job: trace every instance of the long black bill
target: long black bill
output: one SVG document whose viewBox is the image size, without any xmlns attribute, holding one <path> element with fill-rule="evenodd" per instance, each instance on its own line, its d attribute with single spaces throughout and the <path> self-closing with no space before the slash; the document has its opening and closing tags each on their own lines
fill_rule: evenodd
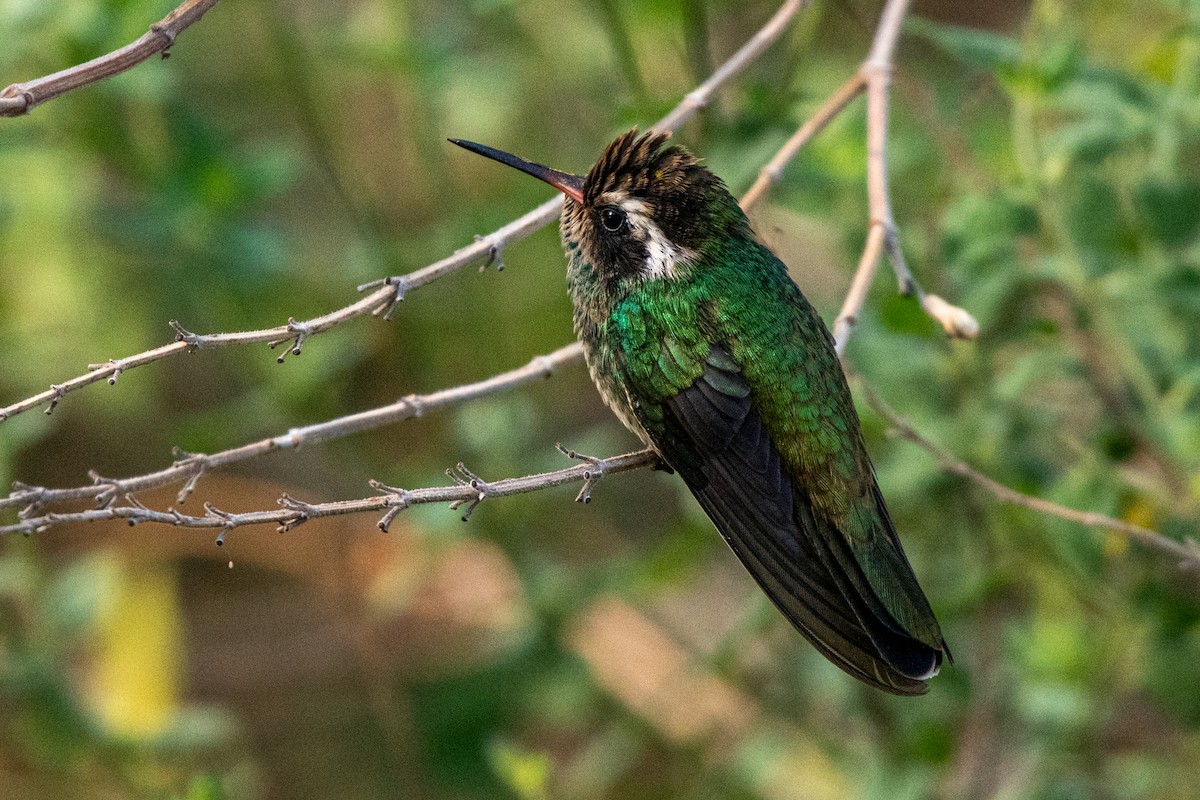
<svg viewBox="0 0 1200 800">
<path fill-rule="evenodd" d="M 519 170 L 543 181 L 559 190 L 576 201 L 582 203 L 583 197 L 582 191 L 585 178 L 582 176 L 565 173 L 544 165 L 528 161 L 517 156 L 478 143 L 457 139 L 451 137 L 448 141 L 468 150 Z"/>
</svg>

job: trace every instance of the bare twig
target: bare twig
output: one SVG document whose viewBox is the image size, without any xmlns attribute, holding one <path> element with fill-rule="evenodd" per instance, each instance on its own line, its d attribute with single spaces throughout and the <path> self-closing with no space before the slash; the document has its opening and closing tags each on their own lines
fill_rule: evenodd
<svg viewBox="0 0 1200 800">
<path fill-rule="evenodd" d="M 882 253 L 886 251 L 897 277 L 901 294 L 916 294 L 925 312 L 939 322 L 949 335 L 972 339 L 978 333 L 978 324 L 967 312 L 949 304 L 936 295 L 926 295 L 905 263 L 892 210 L 888 185 L 886 151 L 889 93 L 895 48 L 910 0 L 887 0 L 869 55 L 859 70 L 859 80 L 865 84 L 867 95 L 868 192 L 871 219 L 867 239 L 853 282 L 833 327 L 833 333 L 839 355 L 844 355 L 845 347 L 863 305 Z"/>
<path fill-rule="evenodd" d="M 131 356 L 95 365 L 87 373 L 52 386 L 46 391 L 0 409 L 0 422 L 45 403 L 49 414 L 66 393 L 105 380 L 112 384 L 121 372 L 196 349 L 266 342 L 272 346 L 291 345 L 283 352 L 299 355 L 305 339 L 367 314 L 389 318 L 406 294 L 468 265 L 486 259 L 498 259 L 506 246 L 530 235 L 556 219 L 561 208 L 562 195 L 556 194 L 554 198 L 449 256 L 411 273 L 372 281 L 359 287 L 359 291 L 373 290 L 371 294 L 350 305 L 313 319 L 260 330 L 221 334 L 193 334 L 174 321 L 177 342 Z M 780 36 L 792 19 L 811 0 L 787 0 L 755 36 L 733 55 L 706 81 L 690 93 L 669 113 L 652 126 L 670 131 L 689 119 L 709 102 L 715 92 L 743 70 Z"/>
<path fill-rule="evenodd" d="M 757 179 L 741 200 L 742 207 L 747 210 L 756 205 L 782 177 L 784 168 L 794 159 L 802 148 L 818 134 L 852 102 L 865 89 L 866 83 L 861 70 L 841 85 L 787 141 L 784 145 L 759 172 Z"/>
<path fill-rule="evenodd" d="M 87 62 L 46 76 L 6 87 L 0 94 L 0 116 L 19 116 L 28 113 L 32 108 L 69 91 L 94 83 L 125 71 L 161 52 L 165 59 L 178 34 L 197 21 L 216 4 L 219 0 L 186 0 L 164 18 L 150 26 L 149 31 L 138 39 L 126 46 Z"/>
<path fill-rule="evenodd" d="M 0 533 L 33 533 L 66 523 L 121 519 L 178 526 L 220 529 L 219 543 L 230 528 L 271 523 L 286 532 L 315 517 L 384 511 L 377 525 L 384 531 L 402 509 L 421 503 L 446 502 L 457 508 L 465 506 L 464 521 L 484 499 L 538 490 L 571 482 L 583 482 L 577 501 L 590 502 L 592 486 L 604 475 L 658 464 L 652 449 L 601 460 L 559 449 L 582 464 L 555 472 L 486 482 L 459 463 L 450 486 L 403 490 L 372 481 L 380 496 L 315 504 L 282 496 L 279 510 L 231 513 L 206 504 L 204 517 L 149 509 L 132 492 L 183 483 L 177 502 L 182 503 L 206 471 L 280 449 L 296 448 L 422 415 L 423 411 L 515 387 L 582 358 L 582 348 L 574 343 L 517 369 L 474 383 L 421 396 L 411 395 L 391 405 L 291 430 L 286 434 L 208 455 L 184 453 L 170 468 L 133 478 L 109 479 L 92 473 L 92 485 L 63 489 L 14 485 L 15 492 L 0 500 L 0 507 L 23 507 L 19 523 L 0 527 Z M 888 92 L 892 59 L 908 0 L 888 0 L 869 58 L 797 131 L 763 169 L 741 203 L 748 209 L 763 197 L 800 149 L 865 89 L 868 96 L 868 185 L 872 221 L 860 264 L 834 328 L 840 353 L 853 327 L 882 253 L 887 250 L 903 292 L 919 296 L 923 308 L 953 335 L 972 336 L 978 327 L 968 314 L 921 290 L 902 259 L 888 194 L 885 152 Z M 375 291 L 355 303 L 314 319 L 263 330 L 221 334 L 193 334 L 175 321 L 176 343 L 128 357 L 90 366 L 88 373 L 0 411 L 0 420 L 47 402 L 53 408 L 66 392 L 106 379 L 113 384 L 123 371 L 186 351 L 256 342 L 290 346 L 288 351 L 298 355 L 306 338 L 368 313 L 389 317 L 406 293 L 476 261 L 498 260 L 504 247 L 550 223 L 560 210 L 561 195 L 446 258 L 403 276 L 395 276 L 358 287 Z M 1194 542 L 1178 543 L 1154 531 L 1100 514 L 1077 511 L 1017 492 L 994 481 L 918 434 L 863 383 L 868 402 L 903 436 L 930 452 L 946 470 L 977 482 L 1000 500 L 1087 525 L 1118 531 L 1191 567 L 1200 567 L 1200 550 Z M 757 35 L 654 127 L 672 130 L 707 104 L 715 91 L 760 54 L 808 2 L 789 0 Z M 151 31 L 172 37 L 217 2 L 186 2 Z M 93 499 L 101 508 L 71 513 L 41 513 L 48 503 Z M 26 96 L 24 110 L 62 92 L 106 76 L 99 74 L 47 94 Z M 194 15 L 170 28 L 163 25 L 174 16 L 183 19 L 186 11 Z"/>
<path fill-rule="evenodd" d="M 12 533 L 34 534 L 62 524 L 124 519 L 131 524 L 152 523 L 178 527 L 220 529 L 222 542 L 225 532 L 234 528 L 255 525 L 275 525 L 282 532 L 290 531 L 311 519 L 357 513 L 384 512 L 377 525 L 385 531 L 401 510 L 415 505 L 433 503 L 451 503 L 453 508 L 468 503 L 471 511 L 485 499 L 530 492 L 574 482 L 592 483 L 602 474 L 614 474 L 653 465 L 659 460 L 655 451 L 647 449 L 605 459 L 589 458 L 582 463 L 562 470 L 484 483 L 460 464 L 453 485 L 409 490 L 388 486 L 373 480 L 370 484 L 381 494 L 372 497 L 323 503 L 307 503 L 285 495 L 278 499 L 279 510 L 238 513 L 228 512 L 206 503 L 204 516 L 182 514 L 173 508 L 162 512 L 150 509 L 130 497 L 127 504 L 85 511 L 32 517 L 12 525 L 0 526 L 0 535 Z"/>
<path fill-rule="evenodd" d="M 1122 533 L 1146 547 L 1175 559 L 1181 568 L 1200 571 L 1200 548 L 1194 540 L 1179 542 L 1151 529 L 1099 513 L 1081 511 L 1016 491 L 983 474 L 950 452 L 926 438 L 884 401 L 864 379 L 858 376 L 857 382 L 868 404 L 883 417 L 898 435 L 915 444 L 928 453 L 947 471 L 965 478 L 988 491 L 1001 502 L 1022 506 L 1038 513 L 1056 517 L 1087 526 Z"/>
<path fill-rule="evenodd" d="M 182 504 L 195 488 L 197 481 L 208 471 L 269 453 L 323 442 L 420 416 L 425 412 L 507 390 L 541 378 L 549 377 L 560 367 L 582 360 L 582 349 L 577 342 L 545 355 L 534 357 L 526 366 L 495 375 L 485 380 L 423 395 L 410 395 L 389 405 L 311 425 L 291 429 L 285 434 L 264 439 L 212 454 L 178 453 L 179 457 L 172 465 L 159 471 L 128 478 L 111 478 L 93 474 L 92 484 L 67 488 L 49 488 L 15 484 L 13 493 L 0 499 L 0 509 L 17 506 L 23 519 L 35 516 L 50 504 L 88 500 L 102 507 L 111 507 L 117 499 L 140 491 L 183 484 L 175 502 Z"/>
<path fill-rule="evenodd" d="M 757 33 L 749 41 L 724 63 L 702 84 L 687 95 L 679 105 L 651 127 L 666 131 L 674 130 L 708 104 L 717 90 L 742 71 L 776 41 L 797 14 L 809 4 L 812 0 L 787 0 Z"/>
<path fill-rule="evenodd" d="M 66 488 L 51 488 L 15 483 L 13 492 L 0 500 L 0 508 L 19 507 L 23 518 L 33 517 L 51 504 L 89 500 L 107 508 L 118 498 L 135 492 L 182 484 L 176 503 L 183 503 L 206 472 L 274 451 L 322 442 L 418 416 L 424 411 L 518 386 L 539 375 L 547 376 L 557 368 L 582 360 L 582 347 L 576 342 L 545 356 L 535 357 L 527 366 L 478 382 L 422 396 L 412 395 L 390 405 L 294 429 L 285 434 L 210 454 L 185 454 L 168 468 L 142 475 L 123 478 L 93 477 L 92 484 Z M 93 372 L 16 405 L 25 407 L 49 400 L 53 405 L 65 392 L 108 377 L 111 384 L 122 370 L 158 359 L 161 350 L 187 350 L 241 343 L 250 335 L 261 341 L 284 334 L 286 328 L 228 334 L 197 335 L 172 320 L 179 341 L 165 348 L 94 366 Z M 846 84 L 801 129 L 809 134 L 791 137 L 760 175 L 760 180 L 740 200 L 744 209 L 761 199 L 773 184 L 777 174 L 816 133 L 854 96 L 853 81 Z M 389 287 L 400 292 L 433 281 L 450 258 L 404 277 L 388 279 L 387 285 L 358 304 L 334 313 L 363 313 L 372 306 L 377 310 Z M 521 219 L 482 239 L 451 258 L 479 259 L 507 237 L 519 235 Z M 333 326 L 329 315 L 303 323 L 289 322 L 290 327 L 301 327 L 307 334 Z M 580 498 L 587 498 L 590 482 L 581 491 Z"/>
</svg>

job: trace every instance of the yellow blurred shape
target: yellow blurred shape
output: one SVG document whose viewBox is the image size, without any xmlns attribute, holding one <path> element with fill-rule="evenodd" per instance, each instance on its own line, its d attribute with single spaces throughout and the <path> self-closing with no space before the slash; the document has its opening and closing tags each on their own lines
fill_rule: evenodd
<svg viewBox="0 0 1200 800">
<path fill-rule="evenodd" d="M 537 800 L 547 797 L 547 787 L 550 778 L 551 760 L 545 753 L 523 750 L 509 742 L 497 742 L 490 747 L 489 756 L 493 767 L 511 789 L 523 800 Z"/>
<path fill-rule="evenodd" d="M 105 606 L 98 624 L 98 653 L 93 665 L 90 683 L 91 705 L 112 733 L 126 737 L 149 738 L 163 733 L 179 706 L 182 637 L 181 614 L 174 570 L 168 563 L 123 563 L 119 564 L 112 594 Z"/>
</svg>

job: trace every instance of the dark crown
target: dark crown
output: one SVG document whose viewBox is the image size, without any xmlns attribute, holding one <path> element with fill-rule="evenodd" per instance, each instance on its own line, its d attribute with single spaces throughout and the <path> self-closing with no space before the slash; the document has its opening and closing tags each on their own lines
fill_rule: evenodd
<svg viewBox="0 0 1200 800">
<path fill-rule="evenodd" d="M 672 241 L 686 248 L 698 249 L 714 236 L 727 236 L 748 232 L 746 219 L 722 182 L 693 155 L 680 146 L 662 147 L 671 134 L 653 129 L 640 136 L 635 128 L 618 137 L 607 147 L 586 177 L 582 189 L 585 206 L 595 206 L 603 195 L 610 192 L 622 192 L 647 202 L 650 215 Z"/>
<path fill-rule="evenodd" d="M 607 147 L 586 177 L 583 190 L 585 202 L 590 205 L 606 192 L 623 191 L 641 198 L 660 193 L 669 189 L 683 190 L 696 173 L 708 173 L 694 156 L 679 146 L 661 147 L 671 135 L 667 132 L 651 130 L 640 136 L 636 127 L 620 136 Z"/>
</svg>

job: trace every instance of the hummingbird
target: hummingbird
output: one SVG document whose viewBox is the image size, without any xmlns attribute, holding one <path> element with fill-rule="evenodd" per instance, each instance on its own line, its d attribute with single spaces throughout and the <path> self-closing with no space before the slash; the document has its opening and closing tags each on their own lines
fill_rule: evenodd
<svg viewBox="0 0 1200 800">
<path fill-rule="evenodd" d="M 861 433 L 859 420 L 829 331 L 781 262 L 755 235 L 745 214 L 720 178 L 680 145 L 666 145 L 670 133 L 632 129 L 612 141 L 586 175 L 569 174 L 481 144 L 452 138 L 450 142 L 538 178 L 565 194 L 560 223 L 574 323 L 592 379 L 608 407 L 682 479 L 739 560 L 782 614 L 832 663 L 869 685 L 897 695 L 921 695 L 950 654 L 938 623 L 908 561 L 887 510 Z"/>
</svg>

